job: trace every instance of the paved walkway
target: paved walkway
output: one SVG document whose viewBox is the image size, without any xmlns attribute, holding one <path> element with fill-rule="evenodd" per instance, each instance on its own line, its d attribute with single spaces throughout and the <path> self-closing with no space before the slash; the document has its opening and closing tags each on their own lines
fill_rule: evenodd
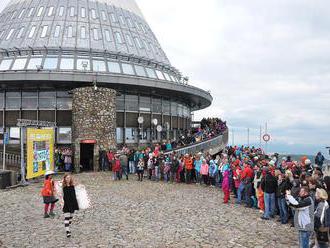
<svg viewBox="0 0 330 248">
<path fill-rule="evenodd" d="M 226 205 L 222 204 L 222 192 L 218 189 L 194 185 L 176 184 L 168 184 L 145 181 L 141 183 L 132 178 L 128 181 L 112 182 L 108 173 L 78 174 L 77 179 L 86 186 L 93 202 L 93 208 L 78 213 L 75 217 L 71 228 L 73 237 L 70 239 L 66 238 L 63 223 L 63 216 L 59 208 L 55 209 L 59 215 L 53 219 L 44 219 L 42 201 L 39 195 L 42 184 L 34 184 L 27 187 L 8 191 L 0 191 L 0 243 L 0 247 L 37 247 L 144 247 L 245 247 L 262 248 L 297 247 L 297 238 L 296 231 L 287 225 L 283 226 L 274 221 L 264 221 L 259 218 L 260 214 L 257 210 L 246 208 L 232 204 Z"/>
</svg>

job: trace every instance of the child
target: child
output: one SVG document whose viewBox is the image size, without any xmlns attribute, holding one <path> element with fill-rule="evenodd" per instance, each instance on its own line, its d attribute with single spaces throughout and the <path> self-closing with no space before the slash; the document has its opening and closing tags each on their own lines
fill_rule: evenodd
<svg viewBox="0 0 330 248">
<path fill-rule="evenodd" d="M 63 195 L 64 205 L 63 210 L 65 218 L 64 222 L 66 231 L 67 238 L 71 237 L 70 225 L 73 217 L 74 211 L 79 210 L 78 202 L 76 197 L 75 188 L 72 176 L 68 174 L 66 174 L 63 179 Z"/>
<path fill-rule="evenodd" d="M 45 177 L 44 186 L 41 192 L 45 206 L 44 207 L 44 218 L 54 217 L 55 215 L 53 211 L 55 207 L 55 203 L 59 200 L 54 197 L 55 193 L 54 182 L 52 179 L 52 175 L 55 173 L 52 171 L 48 171 L 45 173 Z M 49 205 L 51 205 L 49 215 L 48 213 Z"/>
<path fill-rule="evenodd" d="M 205 185 L 208 185 L 208 181 L 209 167 L 205 159 L 203 159 L 200 171 L 200 175 L 201 174 Z"/>
<path fill-rule="evenodd" d="M 112 170 L 113 170 L 113 180 L 120 180 L 121 178 L 120 174 L 121 168 L 120 160 L 119 159 L 117 154 L 115 157 L 115 159 Z"/>
<path fill-rule="evenodd" d="M 144 163 L 144 159 L 142 158 L 140 158 L 138 163 L 137 167 L 138 181 L 143 181 L 144 167 L 145 166 Z"/>
</svg>

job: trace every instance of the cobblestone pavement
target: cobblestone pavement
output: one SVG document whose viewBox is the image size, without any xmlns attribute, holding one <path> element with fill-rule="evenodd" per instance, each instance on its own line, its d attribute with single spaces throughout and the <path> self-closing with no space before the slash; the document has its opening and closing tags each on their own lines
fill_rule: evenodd
<svg viewBox="0 0 330 248">
<path fill-rule="evenodd" d="M 134 176 L 128 181 L 113 182 L 110 178 L 110 173 L 89 173 L 76 176 L 80 182 L 86 186 L 93 203 L 93 207 L 84 211 L 80 211 L 75 215 L 71 229 L 73 235 L 71 239 L 66 238 L 63 222 L 63 216 L 58 205 L 56 209 L 57 216 L 53 219 L 44 219 L 42 199 L 39 194 L 42 183 L 34 184 L 27 187 L 6 191 L 0 191 L 0 247 L 144 247 L 247 247 L 262 248 L 297 247 L 297 234 L 295 230 L 287 225 L 284 226 L 275 221 L 264 221 L 260 219 L 260 213 L 254 209 L 249 209 L 232 204 L 226 205 L 222 204 L 222 195 L 221 190 L 202 186 L 179 184 L 169 184 L 146 181 L 138 183 Z"/>
</svg>

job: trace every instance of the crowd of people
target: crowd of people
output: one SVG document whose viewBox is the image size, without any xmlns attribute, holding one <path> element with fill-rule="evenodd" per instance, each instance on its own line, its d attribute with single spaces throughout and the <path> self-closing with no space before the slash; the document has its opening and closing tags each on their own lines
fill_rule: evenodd
<svg viewBox="0 0 330 248">
<path fill-rule="evenodd" d="M 245 205 L 245 207 L 258 209 L 261 213 L 261 218 L 266 221 L 277 217 L 278 221 L 283 224 L 290 224 L 298 229 L 300 247 L 309 247 L 314 244 L 319 248 L 328 247 L 329 241 L 330 212 L 328 195 L 330 194 L 330 176 L 323 176 L 323 167 L 324 157 L 320 153 L 316 156 L 314 165 L 308 157 L 303 157 L 298 161 L 293 161 L 290 156 L 280 158 L 279 154 L 267 155 L 260 149 L 252 147 L 227 147 L 225 151 L 215 156 L 205 153 L 180 155 L 173 152 L 169 154 L 163 154 L 159 145 L 153 149 L 147 148 L 142 151 L 135 151 L 134 153 L 126 148 L 120 154 L 113 157 L 113 180 L 120 180 L 124 175 L 128 181 L 128 174 L 136 174 L 139 181 L 145 180 L 162 181 L 169 183 L 180 183 L 195 184 L 213 187 L 221 188 L 224 194 L 223 202 Z"/>
</svg>

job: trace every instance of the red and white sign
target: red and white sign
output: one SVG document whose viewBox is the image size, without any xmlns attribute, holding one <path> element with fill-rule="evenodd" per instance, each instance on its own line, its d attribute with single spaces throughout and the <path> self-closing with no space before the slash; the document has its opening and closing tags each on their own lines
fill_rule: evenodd
<svg viewBox="0 0 330 248">
<path fill-rule="evenodd" d="M 272 137 L 268 134 L 264 134 L 263 137 L 263 139 L 265 142 L 269 142 L 271 138 Z"/>
<path fill-rule="evenodd" d="M 96 144 L 97 143 L 96 140 L 83 140 L 79 143 L 84 144 Z"/>
</svg>

